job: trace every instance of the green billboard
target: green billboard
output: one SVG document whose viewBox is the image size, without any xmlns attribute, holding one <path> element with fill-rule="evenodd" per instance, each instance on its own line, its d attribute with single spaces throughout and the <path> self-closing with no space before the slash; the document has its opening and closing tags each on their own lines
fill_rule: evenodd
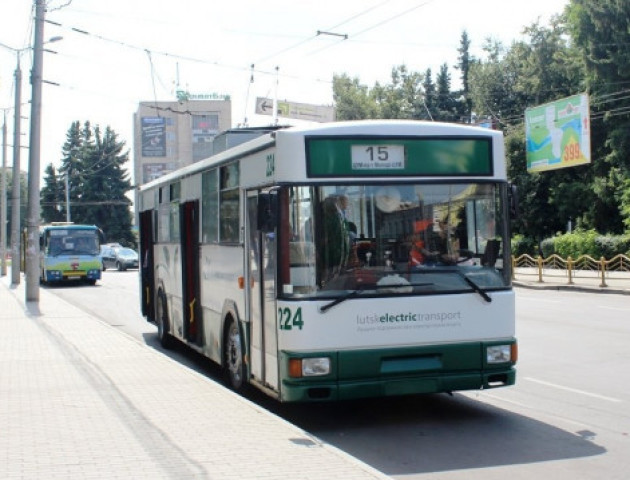
<svg viewBox="0 0 630 480">
<path fill-rule="evenodd" d="M 531 172 L 556 169 L 591 163 L 589 101 L 588 94 L 580 94 L 529 109 L 525 111 L 527 170 Z"/>
</svg>

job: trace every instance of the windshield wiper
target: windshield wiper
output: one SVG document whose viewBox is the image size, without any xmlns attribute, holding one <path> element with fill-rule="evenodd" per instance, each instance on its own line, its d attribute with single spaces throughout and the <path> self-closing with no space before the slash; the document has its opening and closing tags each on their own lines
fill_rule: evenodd
<svg viewBox="0 0 630 480">
<path fill-rule="evenodd" d="M 478 285 L 472 280 L 464 273 L 458 270 L 458 273 L 468 285 L 486 301 L 491 304 L 492 298 Z"/>
<path fill-rule="evenodd" d="M 471 279 L 463 272 L 458 268 L 428 268 L 426 269 L 422 269 L 414 270 L 414 273 L 455 273 L 461 277 L 468 285 L 486 301 L 489 303 L 492 302 L 492 298 L 476 283 Z"/>
<path fill-rule="evenodd" d="M 364 287 L 357 289 L 351 291 L 346 294 L 335 299 L 329 303 L 319 308 L 320 313 L 324 313 L 331 308 L 347 300 L 356 296 L 360 293 L 366 291 L 385 289 L 391 289 L 409 287 L 418 287 L 434 285 L 431 281 L 427 283 L 414 283 L 395 285 L 372 285 L 368 287 Z"/>
</svg>

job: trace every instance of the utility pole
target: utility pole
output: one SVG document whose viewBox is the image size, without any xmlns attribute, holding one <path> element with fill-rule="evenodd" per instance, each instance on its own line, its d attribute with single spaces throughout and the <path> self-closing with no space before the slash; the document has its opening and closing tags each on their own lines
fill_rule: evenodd
<svg viewBox="0 0 630 480">
<path fill-rule="evenodd" d="M 2 140 L 2 167 L 0 209 L 0 222 L 1 226 L 0 231 L 0 253 L 1 257 L 0 262 L 0 276 L 6 276 L 7 272 L 7 261 L 6 257 L 7 245 L 7 180 L 6 176 L 7 141 L 6 112 L 5 110 L 3 113 Z"/>
<path fill-rule="evenodd" d="M 33 51 L 33 65 L 31 75 L 32 92 L 31 101 L 31 118 L 28 181 L 28 205 L 26 223 L 27 232 L 26 245 L 26 301 L 39 302 L 39 259 L 40 255 L 39 238 L 40 214 L 40 152 L 41 130 L 42 83 L 43 67 L 43 37 L 45 10 L 45 0 L 36 0 L 35 27 Z"/>
<path fill-rule="evenodd" d="M 68 168 L 68 169 L 65 176 L 65 188 L 66 210 L 66 222 L 69 223 L 71 222 L 70 201 L 70 189 L 69 191 L 70 186 L 69 182 L 70 168 Z"/>
<path fill-rule="evenodd" d="M 11 281 L 12 285 L 20 285 L 20 267 L 21 261 L 20 248 L 21 240 L 20 236 L 21 228 L 21 177 L 20 173 L 21 139 L 21 97 L 22 77 L 20 63 L 20 51 L 17 51 L 17 64 L 15 74 L 15 89 L 14 122 L 13 159 L 12 186 L 11 237 L 11 254 L 12 258 L 11 273 Z"/>
</svg>

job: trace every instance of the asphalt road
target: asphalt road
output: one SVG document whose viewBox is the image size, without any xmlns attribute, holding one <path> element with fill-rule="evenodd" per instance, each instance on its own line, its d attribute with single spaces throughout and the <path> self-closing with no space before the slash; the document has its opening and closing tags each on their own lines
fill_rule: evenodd
<svg viewBox="0 0 630 480">
<path fill-rule="evenodd" d="M 454 479 L 513 480 L 537 478 L 572 479 L 626 479 L 630 473 L 630 360 L 630 299 L 623 295 L 517 289 L 517 332 L 520 354 L 516 386 L 486 391 L 357 401 L 332 404 L 282 405 L 254 392 L 248 397 L 319 437 L 391 476 L 400 479 Z M 50 288 L 57 294 L 129 335 L 158 349 L 154 326 L 146 322 L 139 313 L 137 271 L 106 271 L 102 280 L 94 287 Z M 183 349 L 165 353 L 184 364 L 220 381 L 219 372 L 210 363 Z"/>
</svg>

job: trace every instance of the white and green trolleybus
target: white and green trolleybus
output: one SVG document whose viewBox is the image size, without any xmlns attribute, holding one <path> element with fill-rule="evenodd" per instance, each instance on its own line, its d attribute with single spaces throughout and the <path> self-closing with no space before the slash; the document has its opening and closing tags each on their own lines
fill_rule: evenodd
<svg viewBox="0 0 630 480">
<path fill-rule="evenodd" d="M 502 133 L 464 125 L 408 121 L 356 121 L 269 130 L 254 139 L 166 175 L 139 188 L 137 201 L 141 260 L 141 308 L 148 321 L 157 323 L 159 340 L 166 349 L 179 340 L 222 366 L 231 387 L 237 390 L 252 385 L 282 401 L 320 401 L 493 388 L 514 384 L 517 351 L 515 333 L 515 303 L 511 280 L 509 217 L 515 205 L 506 174 Z"/>
</svg>

